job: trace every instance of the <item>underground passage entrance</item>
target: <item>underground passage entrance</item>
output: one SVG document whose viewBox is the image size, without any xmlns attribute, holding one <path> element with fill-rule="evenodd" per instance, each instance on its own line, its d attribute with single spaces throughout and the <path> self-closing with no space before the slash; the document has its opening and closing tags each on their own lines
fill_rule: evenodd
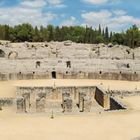
<svg viewBox="0 0 140 140">
<path fill-rule="evenodd" d="M 0 49 L 0 57 L 5 57 L 5 52 L 4 51 Z"/>
<path fill-rule="evenodd" d="M 55 79 L 56 79 L 56 72 L 54 71 L 52 71 L 52 78 Z"/>
</svg>

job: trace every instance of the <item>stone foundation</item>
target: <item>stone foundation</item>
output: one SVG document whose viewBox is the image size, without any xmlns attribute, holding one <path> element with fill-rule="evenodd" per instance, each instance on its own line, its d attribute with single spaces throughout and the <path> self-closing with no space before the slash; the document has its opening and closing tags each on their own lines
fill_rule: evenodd
<svg viewBox="0 0 140 140">
<path fill-rule="evenodd" d="M 99 106 L 101 106 L 104 110 L 108 110 L 125 109 L 124 106 L 112 97 L 110 97 L 108 93 L 99 87 L 93 86 L 85 86 L 87 87 L 81 86 L 83 87 L 17 87 L 17 112 L 31 113 L 35 113 L 48 112 L 48 110 L 55 110 L 60 113 L 68 112 L 72 112 L 76 110 L 79 112 L 90 112 L 93 107 L 94 109 L 93 102 L 97 102 Z"/>
<path fill-rule="evenodd" d="M 76 74 L 76 72 L 69 74 L 67 74 L 59 72 L 60 73 L 56 73 L 56 79 L 96 79 L 113 80 L 119 80 L 134 81 L 138 81 L 140 80 L 140 76 L 139 74 L 129 73 L 120 74 L 119 72 L 114 73 L 102 72 L 102 74 L 97 73 L 95 72 L 91 73 L 90 71 L 88 74 L 88 72 L 81 76 L 78 75 L 78 71 Z M 22 80 L 39 79 L 53 79 L 51 72 L 49 73 L 37 73 L 34 72 L 30 73 L 25 73 L 27 74 L 19 73 L 13 73 L 15 74 L 10 73 L 4 74 L 0 73 L 0 79 L 1 81 L 10 80 Z"/>
</svg>

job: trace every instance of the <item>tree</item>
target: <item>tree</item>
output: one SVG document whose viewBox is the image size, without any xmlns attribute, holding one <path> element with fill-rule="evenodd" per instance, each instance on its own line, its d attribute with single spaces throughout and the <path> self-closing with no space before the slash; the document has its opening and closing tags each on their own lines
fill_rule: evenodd
<svg viewBox="0 0 140 140">
<path fill-rule="evenodd" d="M 105 29 L 102 29 L 100 23 L 98 29 L 93 29 L 93 27 L 87 27 L 89 26 L 84 27 L 80 26 L 63 26 L 61 27 L 57 26 L 49 25 L 46 27 L 41 26 L 39 29 L 36 25 L 34 28 L 31 24 L 25 23 L 24 24 L 13 26 L 15 27 L 12 27 L 8 25 L 0 25 L 0 39 L 3 40 L 9 40 L 13 42 L 21 42 L 28 41 L 32 42 L 33 41 L 37 42 L 46 41 L 53 41 L 51 40 L 57 41 L 61 41 L 70 40 L 77 43 L 107 43 L 111 42 L 114 44 L 120 44 L 129 46 L 132 48 L 134 48 L 140 46 L 140 32 L 139 28 L 135 25 L 134 25 L 125 31 L 127 32 L 113 33 L 111 30 L 110 34 L 107 26 Z"/>
<path fill-rule="evenodd" d="M 34 32 L 32 25 L 31 25 L 27 23 L 28 24 L 24 24 L 16 26 L 15 26 L 14 30 L 15 29 L 16 38 L 18 42 L 31 41 L 33 40 L 33 36 Z"/>
<path fill-rule="evenodd" d="M 101 36 L 97 36 L 96 39 L 96 43 L 98 44 L 99 43 L 103 43 L 104 41 L 104 40 L 103 36 L 99 35 Z"/>
<path fill-rule="evenodd" d="M 40 40 L 43 41 L 48 41 L 49 39 L 48 40 L 49 36 L 48 29 L 43 27 L 42 25 L 40 28 Z"/>
<path fill-rule="evenodd" d="M 52 25 L 48 25 L 47 27 L 48 35 L 48 41 L 53 41 L 54 39 L 54 27 Z"/>
<path fill-rule="evenodd" d="M 140 38 L 140 32 L 137 26 L 135 25 L 134 24 L 131 28 L 126 31 L 126 40 L 128 40 L 127 43 L 127 45 L 131 47 L 132 48 L 134 48 L 140 44 L 140 40 L 139 42 Z"/>
<path fill-rule="evenodd" d="M 60 41 L 60 29 L 58 25 L 55 29 L 54 34 L 54 41 Z"/>
<path fill-rule="evenodd" d="M 112 38 L 112 43 L 116 44 L 120 44 L 118 45 L 123 44 L 124 44 L 124 41 L 125 37 L 123 33 L 117 33 L 113 35 Z"/>
<path fill-rule="evenodd" d="M 109 34 L 108 27 L 106 27 L 105 30 L 105 40 L 107 44 L 109 41 Z"/>
<path fill-rule="evenodd" d="M 98 30 L 100 36 L 102 33 L 101 29 L 101 25 L 99 23 L 99 29 Z"/>
<path fill-rule="evenodd" d="M 38 42 L 41 41 L 40 36 L 40 35 L 37 25 L 34 30 L 34 34 L 33 39 L 34 42 Z"/>
</svg>

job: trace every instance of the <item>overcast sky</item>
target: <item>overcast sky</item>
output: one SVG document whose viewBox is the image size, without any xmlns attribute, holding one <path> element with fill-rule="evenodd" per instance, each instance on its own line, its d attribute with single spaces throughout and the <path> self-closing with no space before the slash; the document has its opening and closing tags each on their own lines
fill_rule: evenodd
<svg viewBox="0 0 140 140">
<path fill-rule="evenodd" d="M 45 26 L 49 24 L 58 25 L 60 26 L 65 25 L 69 26 L 74 25 L 79 25 L 83 26 L 87 25 L 92 26 L 95 28 L 101 23 L 102 27 L 108 26 L 111 30 L 116 31 L 120 31 L 124 30 L 134 24 L 137 24 L 140 28 L 140 0 L 0 0 L 0 24 L 4 24 L 15 25 L 23 23 L 30 23 L 34 26 L 38 26 L 43 25 Z"/>
</svg>

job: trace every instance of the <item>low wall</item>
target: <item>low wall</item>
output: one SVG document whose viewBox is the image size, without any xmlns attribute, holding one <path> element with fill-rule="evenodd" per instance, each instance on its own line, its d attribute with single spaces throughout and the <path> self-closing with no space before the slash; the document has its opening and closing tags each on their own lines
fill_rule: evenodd
<svg viewBox="0 0 140 140">
<path fill-rule="evenodd" d="M 86 73 L 86 72 L 82 74 L 81 74 L 74 72 L 69 74 L 58 72 L 60 73 L 56 72 L 56 78 L 59 79 L 96 79 L 113 80 L 119 80 L 136 81 L 140 81 L 140 74 L 134 73 L 112 73 L 106 72 L 98 73 L 100 72 Z M 40 72 L 41 73 L 33 72 L 31 73 L 14 73 L 4 74 L 0 73 L 0 79 L 1 81 L 8 80 L 20 80 L 37 79 L 52 79 L 52 73 L 50 72 L 46 73 Z"/>
<path fill-rule="evenodd" d="M 108 91 L 108 94 L 111 96 L 121 96 L 122 97 L 127 96 L 131 96 L 140 95 L 140 90 L 126 91 L 128 90 L 112 90 Z"/>
<path fill-rule="evenodd" d="M 13 105 L 14 99 L 15 98 L 0 98 L 0 104 L 1 108 L 3 106 L 9 106 Z"/>
</svg>

